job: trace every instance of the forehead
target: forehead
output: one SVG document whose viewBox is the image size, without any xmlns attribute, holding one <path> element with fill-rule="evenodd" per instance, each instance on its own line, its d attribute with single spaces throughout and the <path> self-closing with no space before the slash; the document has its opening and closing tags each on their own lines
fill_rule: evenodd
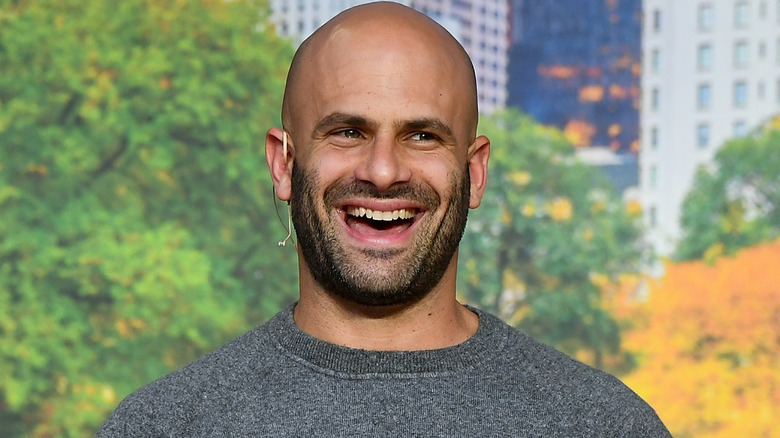
<svg viewBox="0 0 780 438">
<path fill-rule="evenodd" d="M 368 33 L 364 26 L 354 26 L 349 28 L 336 28 L 320 43 L 310 48 L 301 70 L 298 98 L 294 109 L 299 119 L 300 127 L 309 131 L 318 119 L 332 113 L 358 114 L 380 122 L 426 118 L 437 118 L 457 128 L 468 129 L 470 111 L 474 110 L 472 86 L 469 82 L 469 65 L 457 46 L 430 32 L 400 32 L 387 25 Z"/>
</svg>

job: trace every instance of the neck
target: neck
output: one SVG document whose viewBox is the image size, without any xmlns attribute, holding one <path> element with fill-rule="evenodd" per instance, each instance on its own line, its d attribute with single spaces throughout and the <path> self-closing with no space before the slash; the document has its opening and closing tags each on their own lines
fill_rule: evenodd
<svg viewBox="0 0 780 438">
<path fill-rule="evenodd" d="M 420 300 L 410 304 L 395 306 L 367 306 L 346 301 L 323 289 L 305 270 L 301 270 L 301 297 L 294 311 L 294 321 L 301 330 L 324 341 L 348 347 L 369 350 L 406 351 L 446 348 L 464 342 L 476 332 L 479 318 L 455 299 L 455 285 L 456 261 L 453 261 L 440 282 L 432 291 Z"/>
</svg>

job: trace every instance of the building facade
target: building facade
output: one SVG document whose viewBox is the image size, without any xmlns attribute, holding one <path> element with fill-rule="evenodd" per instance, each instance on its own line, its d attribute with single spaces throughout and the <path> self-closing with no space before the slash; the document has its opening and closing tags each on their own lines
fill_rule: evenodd
<svg viewBox="0 0 780 438">
<path fill-rule="evenodd" d="M 508 0 L 407 0 L 395 2 L 410 6 L 433 18 L 449 31 L 463 46 L 471 58 L 476 71 L 480 113 L 487 114 L 505 107 L 507 98 L 508 32 Z M 281 36 L 291 38 L 296 45 L 300 43 L 321 25 L 334 16 L 347 8 L 371 2 L 358 0 L 271 0 L 272 13 L 271 18 Z"/>
<path fill-rule="evenodd" d="M 471 57 L 476 73 L 480 112 L 488 114 L 496 110 L 504 108 L 507 102 L 509 29 L 509 5 L 507 0 L 412 0 L 409 5 L 435 19 L 452 33 L 464 47 Z"/>
<path fill-rule="evenodd" d="M 508 94 L 508 106 L 520 108 L 541 123 L 560 127 L 575 146 L 605 146 L 622 153 L 634 153 L 638 151 L 641 49 L 641 0 L 511 0 L 509 74 L 511 78 Z"/>
<path fill-rule="evenodd" d="M 672 254 L 680 235 L 680 215 L 685 196 L 690 189 L 697 169 L 711 163 L 718 148 L 730 138 L 743 136 L 780 112 L 780 0 L 643 0 L 642 79 L 640 177 L 640 194 L 650 242 L 660 255 Z"/>
</svg>

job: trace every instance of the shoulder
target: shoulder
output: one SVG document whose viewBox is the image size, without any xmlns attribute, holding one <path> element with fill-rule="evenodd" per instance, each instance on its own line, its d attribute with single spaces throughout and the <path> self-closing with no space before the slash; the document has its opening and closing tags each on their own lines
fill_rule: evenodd
<svg viewBox="0 0 780 438">
<path fill-rule="evenodd" d="M 541 387 L 549 385 L 556 387 L 572 386 L 572 389 L 592 390 L 592 388 L 610 387 L 625 388 L 617 379 L 610 375 L 576 360 L 554 348 L 505 323 L 496 316 L 483 311 L 479 311 L 480 323 L 485 325 L 487 329 L 499 334 L 503 340 L 499 351 L 494 352 L 494 360 L 497 366 L 511 369 L 522 376 L 524 380 L 533 382 Z"/>
<path fill-rule="evenodd" d="M 501 350 L 495 354 L 492 367 L 500 383 L 515 394 L 524 393 L 526 401 L 533 401 L 535 414 L 549 423 L 559 422 L 561 427 L 593 431 L 616 430 L 631 436 L 669 436 L 665 427 L 653 409 L 639 396 L 614 376 L 580 362 L 557 350 L 504 323 L 496 316 L 480 311 L 480 318 L 493 330 L 501 332 L 505 341 Z"/>
<path fill-rule="evenodd" d="M 269 334 L 268 324 L 263 324 L 190 364 L 142 387 L 125 398 L 102 426 L 96 437 L 131 436 L 178 436 L 192 426 L 192 422 L 206 412 L 216 413 L 229 397 L 242 389 L 258 375 L 273 367 L 276 348 Z"/>
</svg>

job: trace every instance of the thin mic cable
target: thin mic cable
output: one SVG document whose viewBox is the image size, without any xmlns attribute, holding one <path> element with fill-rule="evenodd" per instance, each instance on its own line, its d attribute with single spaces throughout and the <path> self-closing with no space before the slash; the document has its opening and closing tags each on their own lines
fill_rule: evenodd
<svg viewBox="0 0 780 438">
<path fill-rule="evenodd" d="M 286 226 L 280 214 L 276 200 L 275 188 L 276 187 L 272 188 L 273 198 L 273 203 L 274 207 L 277 217 L 284 228 L 288 231 L 287 235 L 283 240 L 278 242 L 278 246 L 286 246 L 286 242 L 290 239 L 295 246 L 295 242 L 292 238 L 292 231 L 291 210 L 290 201 L 287 202 L 287 209 L 288 217 L 287 226 Z"/>
<path fill-rule="evenodd" d="M 295 246 L 295 242 L 292 238 L 292 231 L 291 208 L 290 202 L 288 199 L 287 204 L 288 223 L 285 228 L 288 232 L 287 236 L 283 240 L 278 242 L 278 246 L 286 246 L 286 242 L 290 239 Z M 277 217 L 284 228 L 284 222 L 279 212 L 276 200 L 275 185 L 272 189 L 273 196 L 272 198 L 275 210 Z M 286 131 L 283 131 L 283 152 L 285 163 L 287 163 L 287 135 Z"/>
</svg>

